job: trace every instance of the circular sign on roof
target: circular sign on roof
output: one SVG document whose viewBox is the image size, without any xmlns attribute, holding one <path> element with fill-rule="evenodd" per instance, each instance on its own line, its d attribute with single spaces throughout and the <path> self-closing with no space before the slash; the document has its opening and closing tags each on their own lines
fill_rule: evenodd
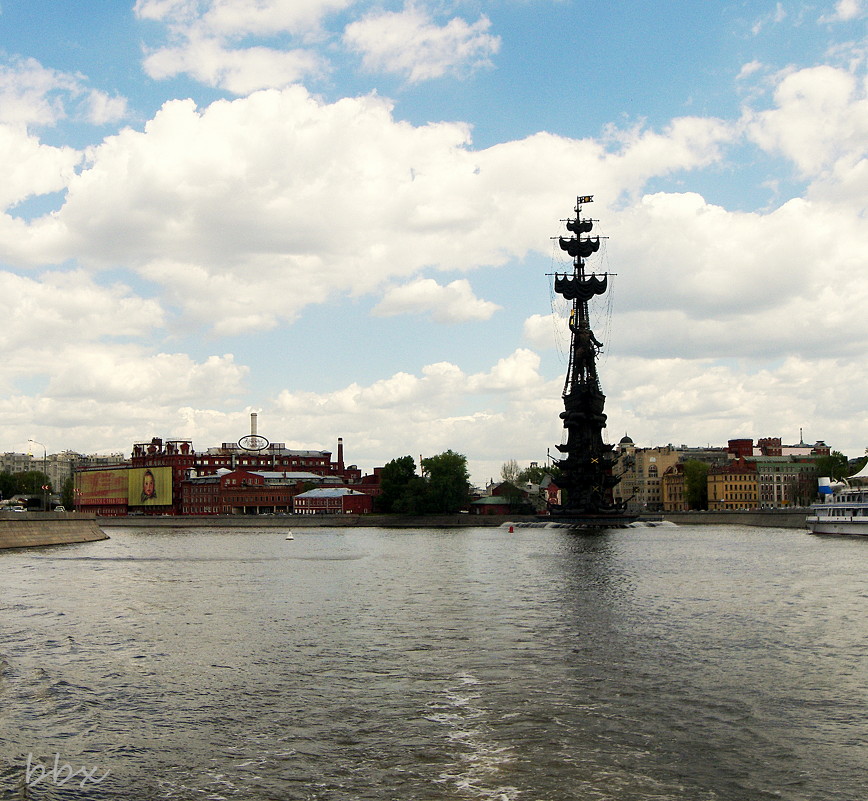
<svg viewBox="0 0 868 801">
<path fill-rule="evenodd" d="M 268 447 L 269 442 L 266 438 L 256 434 L 251 434 L 241 438 L 238 443 L 239 447 L 248 451 L 260 451 Z"/>
</svg>

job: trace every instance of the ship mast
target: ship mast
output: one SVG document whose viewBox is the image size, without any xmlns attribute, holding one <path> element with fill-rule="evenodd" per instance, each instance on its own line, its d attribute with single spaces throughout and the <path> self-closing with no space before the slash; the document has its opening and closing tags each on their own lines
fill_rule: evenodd
<svg viewBox="0 0 868 801">
<path fill-rule="evenodd" d="M 590 237 L 594 220 L 582 218 L 582 205 L 593 202 L 593 196 L 581 196 L 577 198 L 575 217 L 566 221 L 566 228 L 572 234 L 569 238 L 559 237 L 559 247 L 574 259 L 572 273 L 555 274 L 555 291 L 572 303 L 569 326 L 571 334 L 569 361 L 563 392 L 564 410 L 560 415 L 567 433 L 566 443 L 556 446 L 565 457 L 554 461 L 561 471 L 560 483 L 567 494 L 563 504 L 551 513 L 579 522 L 600 519 L 601 525 L 611 518 L 622 515 L 623 507 L 613 502 L 612 489 L 620 480 L 612 475 L 613 459 L 612 446 L 603 442 L 602 431 L 606 426 L 605 399 L 600 384 L 595 361 L 603 345 L 594 335 L 589 322 L 588 302 L 595 296 L 604 294 L 608 287 L 608 274 L 587 273 L 585 261 L 600 249 L 600 236 Z"/>
</svg>

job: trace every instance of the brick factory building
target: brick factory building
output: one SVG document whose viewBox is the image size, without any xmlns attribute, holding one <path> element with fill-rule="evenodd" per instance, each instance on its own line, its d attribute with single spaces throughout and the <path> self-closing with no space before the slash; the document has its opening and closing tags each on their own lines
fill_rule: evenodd
<svg viewBox="0 0 868 801">
<path fill-rule="evenodd" d="M 375 495 L 379 489 L 378 483 L 365 482 L 357 465 L 345 465 L 342 439 L 338 439 L 336 460 L 330 451 L 287 449 L 284 443 L 272 443 L 256 434 L 256 415 L 251 415 L 251 434 L 235 442 L 197 452 L 189 439 L 155 439 L 134 445 L 131 458 L 113 464 L 81 467 L 75 471 L 75 506 L 77 510 L 105 516 L 156 515 L 246 514 L 292 512 L 292 498 L 315 487 L 345 487 L 370 488 Z"/>
<path fill-rule="evenodd" d="M 372 498 L 364 493 L 345 487 L 340 488 L 321 488 L 313 489 L 295 496 L 294 501 L 294 513 L 299 514 L 311 515 L 316 514 L 364 514 L 372 512 Z"/>
</svg>

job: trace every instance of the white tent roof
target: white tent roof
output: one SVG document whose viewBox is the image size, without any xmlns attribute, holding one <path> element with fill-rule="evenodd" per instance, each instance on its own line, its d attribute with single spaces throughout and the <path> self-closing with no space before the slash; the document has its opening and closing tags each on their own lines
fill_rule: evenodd
<svg viewBox="0 0 868 801">
<path fill-rule="evenodd" d="M 848 481 L 859 480 L 868 480 L 868 462 L 866 462 L 865 466 L 858 472 L 847 479 Z"/>
</svg>

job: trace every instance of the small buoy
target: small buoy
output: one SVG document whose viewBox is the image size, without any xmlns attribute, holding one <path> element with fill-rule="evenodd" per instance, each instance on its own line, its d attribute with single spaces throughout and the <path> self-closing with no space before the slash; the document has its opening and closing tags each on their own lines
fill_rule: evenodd
<svg viewBox="0 0 868 801">
<path fill-rule="evenodd" d="M 514 527 L 511 525 L 510 524 L 508 531 L 510 533 L 514 533 Z"/>
<path fill-rule="evenodd" d="M 289 531 L 285 539 L 288 540 L 294 540 L 293 532 Z"/>
</svg>

